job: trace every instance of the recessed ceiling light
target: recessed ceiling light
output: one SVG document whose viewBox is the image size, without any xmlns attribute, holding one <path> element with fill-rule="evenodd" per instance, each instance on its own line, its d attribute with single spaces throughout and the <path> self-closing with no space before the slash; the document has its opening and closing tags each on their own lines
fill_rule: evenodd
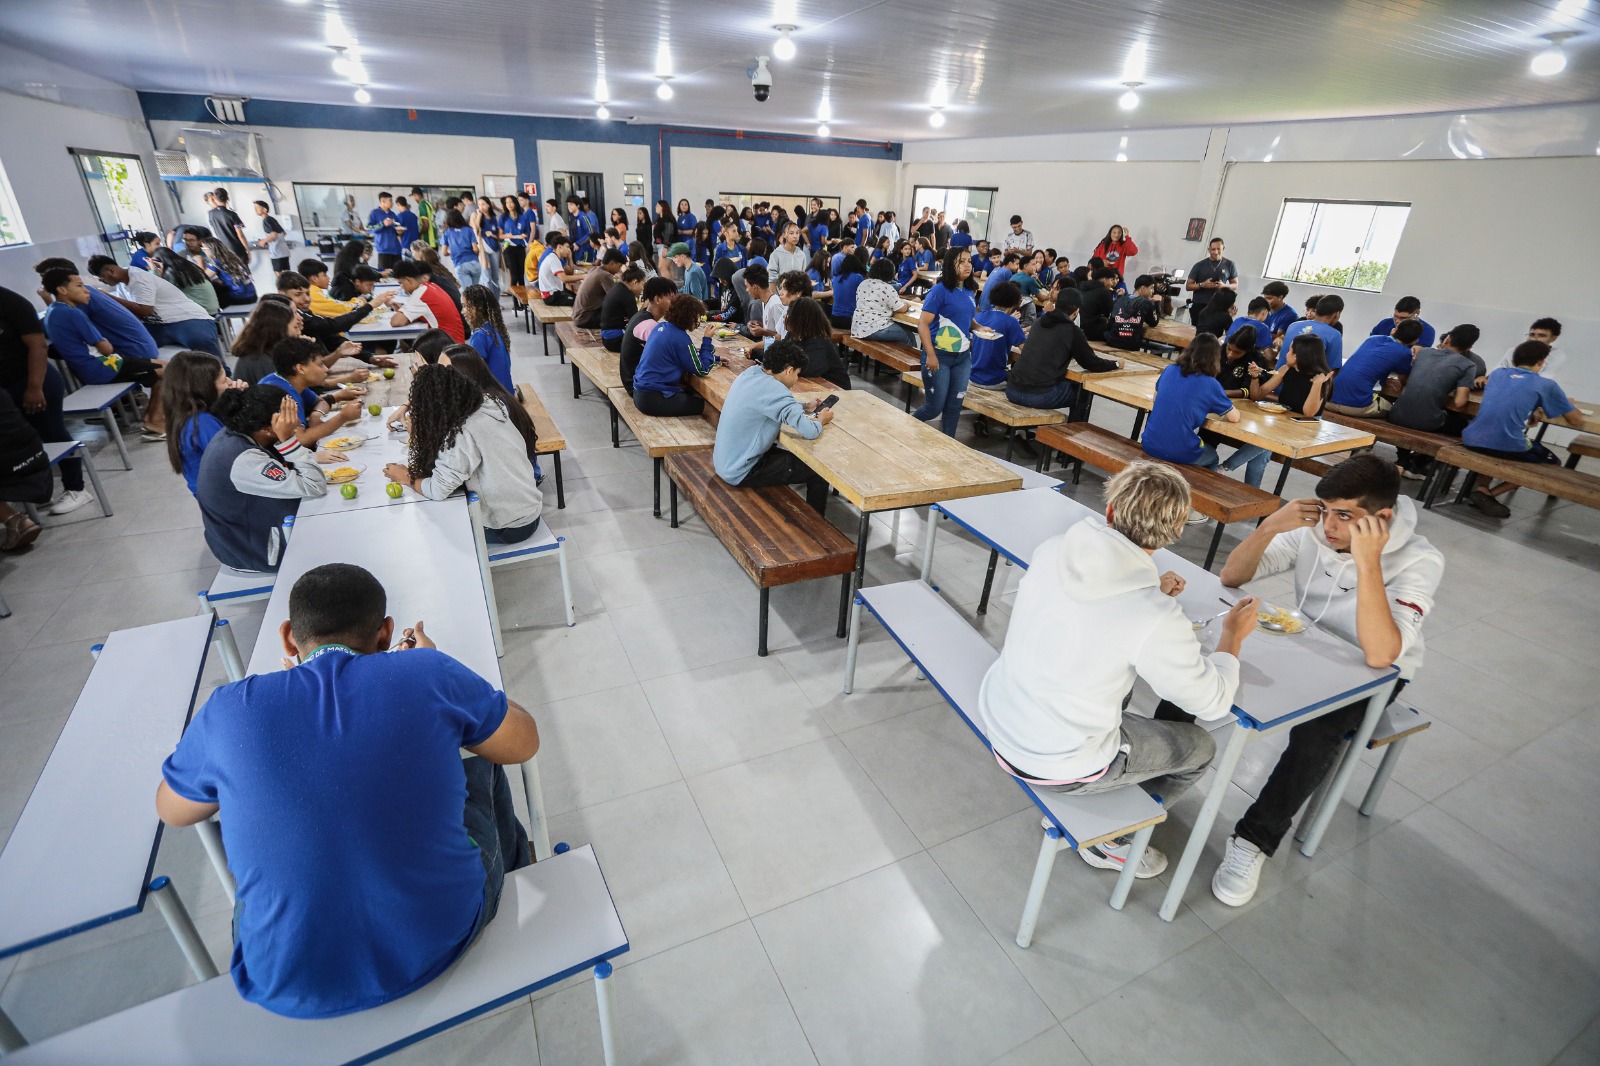
<svg viewBox="0 0 1600 1066">
<path fill-rule="evenodd" d="M 780 24 L 773 27 L 781 35 L 772 48 L 772 54 L 777 60 L 785 61 L 793 59 L 796 53 L 796 47 L 790 35 L 797 27 L 786 24 Z"/>
<path fill-rule="evenodd" d="M 936 108 L 929 117 L 930 126 L 937 128 L 942 128 L 945 124 L 946 119 L 942 111 Z"/>
<path fill-rule="evenodd" d="M 331 46 L 334 53 L 332 64 L 333 71 L 341 76 L 347 76 L 351 63 L 345 46 Z"/>
<path fill-rule="evenodd" d="M 674 91 L 670 84 L 671 77 L 667 76 L 661 76 L 659 85 L 656 90 L 656 95 L 659 100 L 666 101 L 671 100 L 674 96 Z"/>
<path fill-rule="evenodd" d="M 603 121 L 610 119 L 610 113 L 607 107 L 603 103 L 596 109 L 596 118 Z"/>
<path fill-rule="evenodd" d="M 830 135 L 830 127 L 826 124 L 820 124 L 817 128 L 817 136 L 821 138 L 828 138 Z"/>
<path fill-rule="evenodd" d="M 1144 83 L 1137 81 L 1130 81 L 1124 83 L 1128 90 L 1118 99 L 1119 107 L 1123 110 L 1133 110 L 1139 106 L 1140 98 L 1135 90 Z"/>
<path fill-rule="evenodd" d="M 1530 64 L 1530 69 L 1533 74 L 1540 76 L 1552 76 L 1560 73 L 1567 67 L 1567 58 L 1562 46 L 1566 40 L 1577 35 L 1569 30 L 1542 35 L 1545 40 L 1549 42 L 1549 47 L 1535 55 Z"/>
<path fill-rule="evenodd" d="M 371 102 L 372 97 L 365 87 L 357 87 L 353 97 L 357 103 L 363 104 L 367 104 Z"/>
</svg>

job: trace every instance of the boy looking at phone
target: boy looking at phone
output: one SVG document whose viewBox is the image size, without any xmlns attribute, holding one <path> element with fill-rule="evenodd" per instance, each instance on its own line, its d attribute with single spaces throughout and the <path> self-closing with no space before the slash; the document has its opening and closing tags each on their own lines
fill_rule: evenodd
<svg viewBox="0 0 1600 1066">
<path fill-rule="evenodd" d="M 825 512 L 828 484 L 798 457 L 776 446 L 782 427 L 789 426 L 805 439 L 816 439 L 831 420 L 837 396 L 804 404 L 791 392 L 807 363 L 806 353 L 792 341 L 780 340 L 769 343 L 761 353 L 760 363 L 741 372 L 730 388 L 719 418 L 712 461 L 719 478 L 736 487 L 766 487 L 803 483 L 808 504 L 820 514 Z"/>
</svg>

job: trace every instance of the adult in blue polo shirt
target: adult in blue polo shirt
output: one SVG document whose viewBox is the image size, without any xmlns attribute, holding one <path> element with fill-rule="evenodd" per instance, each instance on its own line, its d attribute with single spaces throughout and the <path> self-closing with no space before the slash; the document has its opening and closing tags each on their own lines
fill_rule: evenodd
<svg viewBox="0 0 1600 1066">
<path fill-rule="evenodd" d="M 1413 320 L 1419 323 L 1422 328 L 1422 334 L 1419 344 L 1424 347 L 1433 347 L 1436 335 L 1435 328 L 1420 318 L 1420 300 L 1413 296 L 1404 296 L 1396 303 L 1392 317 L 1387 317 L 1376 323 L 1368 336 L 1387 336 L 1404 321 Z"/>
<path fill-rule="evenodd" d="M 1287 353 L 1294 338 L 1301 335 L 1314 334 L 1322 340 L 1330 370 L 1338 370 L 1342 365 L 1342 335 L 1334 326 L 1340 319 L 1344 306 L 1342 298 L 1334 293 L 1320 297 L 1313 312 L 1313 317 L 1296 321 L 1286 328 L 1277 363 L 1279 367 L 1285 365 Z"/>
<path fill-rule="evenodd" d="M 1341 414 L 1363 417 L 1379 417 L 1386 414 L 1391 404 L 1386 398 L 1374 395 L 1376 389 L 1392 373 L 1408 376 L 1422 330 L 1421 322 L 1408 318 L 1395 327 L 1392 336 L 1370 336 L 1364 340 L 1336 375 L 1327 407 Z"/>
<path fill-rule="evenodd" d="M 324 1018 L 365 1010 L 404 996 L 438 977 L 463 955 L 496 913 L 506 873 L 530 863 L 527 835 L 516 819 L 503 764 L 521 763 L 538 752 L 537 726 L 521 707 L 430 641 L 419 619 L 389 655 L 395 628 L 381 583 L 359 566 L 334 562 L 314 568 L 295 581 L 279 636 L 290 668 L 219 687 L 195 716 L 164 767 L 155 806 L 167 825 L 192 825 L 220 811 L 238 891 L 230 972 L 241 997 L 285 1017 Z"/>
<path fill-rule="evenodd" d="M 402 227 L 400 220 L 393 210 L 393 197 L 389 192 L 384 191 L 379 194 L 378 206 L 369 213 L 367 227 L 373 239 L 374 252 L 379 270 L 388 270 L 397 264 L 401 257 L 400 235 Z"/>
</svg>

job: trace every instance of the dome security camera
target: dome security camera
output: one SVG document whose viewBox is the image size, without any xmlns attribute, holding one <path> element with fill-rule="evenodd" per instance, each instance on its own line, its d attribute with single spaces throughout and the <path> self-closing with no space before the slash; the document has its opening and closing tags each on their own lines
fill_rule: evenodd
<svg viewBox="0 0 1600 1066">
<path fill-rule="evenodd" d="M 769 99 L 772 85 L 772 78 L 767 65 L 769 57 L 765 56 L 759 56 L 755 66 L 748 71 L 750 77 L 755 100 L 764 103 Z"/>
</svg>

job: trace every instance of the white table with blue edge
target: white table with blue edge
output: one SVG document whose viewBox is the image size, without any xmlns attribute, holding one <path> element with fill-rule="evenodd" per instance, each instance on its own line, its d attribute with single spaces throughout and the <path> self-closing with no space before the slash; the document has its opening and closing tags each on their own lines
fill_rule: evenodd
<svg viewBox="0 0 1600 1066">
<path fill-rule="evenodd" d="M 1245 645 L 1233 712 L 1236 719 L 1214 765 L 1217 779 L 1206 796 L 1160 908 L 1160 917 L 1169 922 L 1175 917 L 1246 745 L 1253 739 L 1279 733 L 1299 723 L 1364 700 L 1366 713 L 1337 767 L 1301 846 L 1302 855 L 1312 857 L 1400 676 L 1395 668 L 1369 668 L 1359 647 L 1311 624 L 1304 632 L 1290 637 L 1256 631 Z M 936 510 L 1025 570 L 1037 547 L 1097 511 L 1049 489 L 1034 489 L 934 505 Z M 1152 556 L 1159 570 L 1176 572 L 1187 584 L 1178 599 L 1188 617 L 1198 620 L 1215 617 L 1242 593 L 1224 586 L 1217 576 L 1163 548 Z M 924 580 L 930 578 L 935 521 L 931 514 L 923 567 Z"/>
</svg>

